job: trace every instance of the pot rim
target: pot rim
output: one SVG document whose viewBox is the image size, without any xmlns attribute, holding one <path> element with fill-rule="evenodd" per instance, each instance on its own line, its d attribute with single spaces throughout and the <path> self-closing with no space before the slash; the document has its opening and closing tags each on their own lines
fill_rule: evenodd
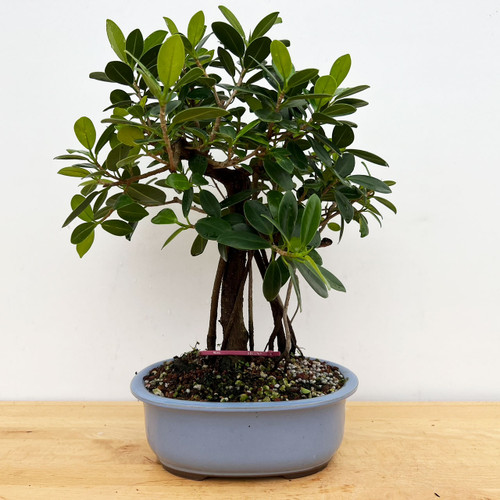
<svg viewBox="0 0 500 500">
<path fill-rule="evenodd" d="M 151 364 L 136 374 L 133 378 L 130 387 L 132 394 L 139 400 L 145 403 L 160 407 L 179 410 L 193 410 L 210 412 L 217 411 L 273 411 L 310 408 L 339 403 L 351 396 L 358 388 L 358 378 L 352 371 L 342 365 L 318 358 L 307 357 L 311 359 L 318 359 L 338 368 L 347 380 L 343 387 L 334 393 L 307 399 L 288 401 L 254 402 L 222 402 L 194 401 L 168 398 L 153 394 L 144 387 L 143 379 L 151 370 L 160 366 L 167 361 L 171 361 L 172 358 Z"/>
</svg>

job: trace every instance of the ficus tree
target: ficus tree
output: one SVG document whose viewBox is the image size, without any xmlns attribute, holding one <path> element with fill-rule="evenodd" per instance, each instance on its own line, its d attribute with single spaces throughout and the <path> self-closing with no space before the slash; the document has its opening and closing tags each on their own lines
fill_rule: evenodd
<svg viewBox="0 0 500 500">
<path fill-rule="evenodd" d="M 226 21 L 216 21 L 208 31 L 202 11 L 196 13 L 182 33 L 170 18 L 164 18 L 167 27 L 145 36 L 136 28 L 127 37 L 111 19 L 106 24 L 108 39 L 117 58 L 89 77 L 112 85 L 105 128 L 98 138 L 93 122 L 85 116 L 77 120 L 73 129 L 83 149 L 71 150 L 56 158 L 74 163 L 61 169 L 60 174 L 80 179 L 79 192 L 71 199 L 71 212 L 63 226 L 79 218 L 81 222 L 72 230 L 71 239 L 81 257 L 91 248 L 98 227 L 113 235 L 130 239 L 139 222 L 150 217 L 153 224 L 171 227 L 165 246 L 182 233 L 192 234 L 191 256 L 199 256 L 209 242 L 216 242 L 220 256 L 213 286 L 206 348 L 215 349 L 217 341 L 216 329 L 218 316 L 222 327 L 221 349 L 253 350 L 253 315 L 252 311 L 253 267 L 261 274 L 263 295 L 269 302 L 274 324 L 267 346 L 272 350 L 276 344 L 285 357 L 298 348 L 288 309 L 292 291 L 301 305 L 300 284 L 306 284 L 322 297 L 327 297 L 329 290 L 345 291 L 343 284 L 323 265 L 319 250 L 333 242 L 323 232 L 335 231 L 341 239 L 346 225 L 355 222 L 363 238 L 368 234 L 368 216 L 381 223 L 381 207 L 397 212 L 393 204 L 381 195 L 390 194 L 392 182 L 372 176 L 368 165 L 387 166 L 386 161 L 372 153 L 351 147 L 357 125 L 346 118 L 368 103 L 354 96 L 369 86 L 341 87 L 352 63 L 349 54 L 337 58 L 326 75 L 313 68 L 297 69 L 292 62 L 288 40 L 273 40 L 267 33 L 281 20 L 277 12 L 266 15 L 248 35 L 230 9 L 219 7 Z M 244 312 L 246 290 L 248 311 Z"/>
</svg>

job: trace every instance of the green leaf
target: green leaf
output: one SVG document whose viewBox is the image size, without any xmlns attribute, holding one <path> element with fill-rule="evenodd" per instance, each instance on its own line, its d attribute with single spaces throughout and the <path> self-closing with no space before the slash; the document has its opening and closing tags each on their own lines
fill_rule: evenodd
<svg viewBox="0 0 500 500">
<path fill-rule="evenodd" d="M 180 89 L 184 86 L 189 84 L 196 80 L 204 74 L 203 70 L 200 68 L 196 67 L 191 69 L 177 82 L 175 87 L 176 89 Z"/>
<path fill-rule="evenodd" d="M 148 216 L 148 212 L 140 205 L 136 203 L 130 203 L 117 210 L 118 215 L 123 219 L 130 222 L 136 222 L 141 220 L 145 217 Z"/>
<path fill-rule="evenodd" d="M 316 194 L 312 194 L 308 200 L 301 219 L 300 237 L 302 246 L 305 247 L 309 244 L 318 230 L 321 219 L 321 202 L 319 198 Z"/>
<path fill-rule="evenodd" d="M 87 117 L 83 116 L 76 121 L 74 125 L 74 131 L 76 136 L 78 140 L 83 146 L 89 150 L 91 150 L 95 143 L 96 137 L 96 131 L 94 126 L 91 120 Z"/>
<path fill-rule="evenodd" d="M 95 146 L 95 154 L 97 155 L 105 145 L 109 142 L 110 142 L 111 138 L 114 137 L 115 129 L 114 125 L 109 125 L 101 135 L 97 142 Z"/>
<path fill-rule="evenodd" d="M 77 226 L 73 231 L 71 235 L 71 240 L 70 238 L 71 243 L 75 245 L 84 241 L 94 230 L 97 224 L 94 222 L 87 222 Z"/>
<path fill-rule="evenodd" d="M 204 175 L 206 171 L 208 164 L 208 160 L 206 156 L 201 155 L 197 155 L 192 157 L 188 160 L 189 167 L 192 172 L 200 175 Z"/>
<path fill-rule="evenodd" d="M 245 45 L 243 37 L 241 36 L 235 28 L 228 24 L 223 22 L 213 22 L 212 25 L 212 29 L 214 33 L 219 40 L 225 47 L 228 50 L 240 58 L 243 57 L 245 50 Z"/>
<path fill-rule="evenodd" d="M 355 149 L 348 149 L 346 151 L 351 153 L 358 157 L 370 162 L 376 164 L 383 166 L 388 166 L 387 162 L 380 157 L 372 153 L 366 151 Z"/>
<path fill-rule="evenodd" d="M 111 150 L 108 155 L 106 161 L 106 170 L 118 170 L 118 163 L 128 157 L 128 155 L 131 149 L 130 147 L 123 144 L 119 144 Z"/>
<path fill-rule="evenodd" d="M 343 292 L 347 292 L 344 286 L 331 272 L 324 268 L 320 266 L 319 269 L 331 288 L 337 291 Z"/>
<path fill-rule="evenodd" d="M 333 231 L 336 232 L 340 231 L 341 230 L 341 226 L 339 224 L 331 222 L 331 223 L 328 224 L 328 228 Z"/>
<path fill-rule="evenodd" d="M 328 290 L 323 280 L 312 267 L 306 262 L 296 261 L 295 263 L 299 271 L 307 282 L 315 292 L 319 295 L 324 298 L 328 297 Z"/>
<path fill-rule="evenodd" d="M 221 201 L 221 208 L 227 208 L 233 206 L 246 200 L 250 198 L 252 194 L 252 190 L 244 190 L 232 195 L 225 199 Z"/>
<path fill-rule="evenodd" d="M 210 120 L 227 115 L 229 112 L 221 108 L 215 107 L 207 107 L 199 106 L 201 107 L 189 108 L 184 110 L 180 112 L 174 116 L 172 122 L 176 124 L 188 121 L 195 121 Z"/>
<path fill-rule="evenodd" d="M 268 235 L 271 235 L 273 232 L 273 225 L 267 220 L 262 215 L 266 215 L 271 218 L 272 218 L 271 214 L 268 208 L 263 204 L 259 201 L 255 200 L 248 200 L 244 205 L 244 213 L 246 218 L 250 224 L 254 228 L 261 233 Z"/>
<path fill-rule="evenodd" d="M 272 260 L 266 270 L 263 281 L 263 294 L 266 299 L 270 302 L 276 298 L 280 290 L 281 286 L 281 276 L 280 267 L 276 260 Z"/>
<path fill-rule="evenodd" d="M 185 174 L 179 173 L 171 173 L 167 178 L 165 182 L 168 186 L 179 191 L 185 191 L 191 188 L 191 184 Z"/>
<path fill-rule="evenodd" d="M 204 238 L 208 240 L 217 240 L 219 236 L 231 230 L 231 224 L 223 219 L 212 217 L 201 218 L 195 225 L 195 230 Z"/>
<path fill-rule="evenodd" d="M 118 131 L 117 136 L 118 140 L 122 143 L 128 146 L 132 147 L 137 145 L 135 141 L 138 140 L 144 139 L 144 132 L 137 127 L 129 126 L 124 126 Z"/>
<path fill-rule="evenodd" d="M 390 193 L 392 192 L 389 186 L 388 186 L 382 181 L 374 177 L 366 175 L 352 175 L 347 179 L 354 183 L 364 187 L 367 189 L 382 193 Z"/>
<path fill-rule="evenodd" d="M 283 260 L 283 261 L 286 265 L 289 272 L 290 278 L 291 281 L 296 294 L 299 308 L 302 310 L 301 294 L 300 290 L 299 281 L 295 271 L 295 267 L 293 263 L 286 261 L 288 260 Z"/>
<path fill-rule="evenodd" d="M 264 17 L 257 25 L 253 31 L 250 40 L 253 40 L 260 37 L 264 35 L 278 22 L 278 18 L 279 12 L 273 12 Z"/>
<path fill-rule="evenodd" d="M 76 248 L 77 252 L 81 259 L 87 252 L 88 252 L 92 245 L 94 241 L 95 235 L 95 231 L 92 231 L 84 240 L 79 243 L 76 244 Z"/>
<path fill-rule="evenodd" d="M 164 17 L 165 22 L 168 28 L 168 29 L 172 35 L 179 33 L 179 31 L 176 25 L 170 18 L 166 17 Z"/>
<path fill-rule="evenodd" d="M 334 127 L 332 135 L 332 142 L 340 149 L 348 147 L 354 140 L 354 133 L 351 127 L 347 125 L 338 125 Z"/>
<path fill-rule="evenodd" d="M 88 157 L 82 155 L 70 154 L 63 154 L 65 155 L 60 155 L 55 157 L 54 159 L 61 160 L 81 160 L 88 161 Z"/>
<path fill-rule="evenodd" d="M 66 227 L 70 223 L 77 217 L 84 212 L 84 211 L 90 204 L 95 197 L 102 193 L 98 191 L 94 191 L 85 198 L 77 207 L 73 209 L 72 213 L 68 216 L 64 223 L 62 227 Z"/>
<path fill-rule="evenodd" d="M 178 221 L 177 216 L 173 210 L 169 208 L 165 208 L 160 211 L 156 216 L 151 219 L 151 222 L 155 224 L 171 224 L 178 223 Z"/>
<path fill-rule="evenodd" d="M 126 50 L 133 56 L 139 60 L 142 55 L 144 47 L 144 42 L 142 34 L 139 29 L 134 29 L 128 36 L 126 40 Z"/>
<path fill-rule="evenodd" d="M 203 209 L 207 214 L 208 216 L 217 217 L 219 218 L 221 215 L 221 207 L 216 197 L 210 192 L 205 190 L 201 190 L 199 194 L 200 198 L 200 203 Z"/>
<path fill-rule="evenodd" d="M 120 28 L 111 20 L 109 18 L 106 22 L 106 30 L 109 41 L 112 48 L 116 54 L 123 62 L 127 62 L 126 54 L 125 53 L 126 43 L 124 35 Z"/>
<path fill-rule="evenodd" d="M 172 87 L 179 77 L 184 67 L 185 55 L 185 51 L 181 36 L 179 35 L 173 35 L 166 40 L 162 45 L 158 54 L 157 67 L 159 77 L 166 88 Z"/>
<path fill-rule="evenodd" d="M 333 97 L 333 95 L 338 86 L 336 80 L 332 76 L 328 75 L 323 76 L 319 77 L 315 84 L 314 89 L 314 93 L 323 94 L 329 94 L 332 96 L 329 98 L 325 98 L 315 101 L 318 110 L 330 102 Z"/>
<path fill-rule="evenodd" d="M 144 184 L 134 183 L 126 188 L 126 193 L 132 198 L 143 205 L 150 206 L 160 205 L 164 204 L 166 200 L 166 196 L 164 191 L 153 186 Z"/>
<path fill-rule="evenodd" d="M 78 178 L 86 177 L 90 172 L 83 168 L 74 166 L 72 167 L 65 167 L 61 169 L 57 172 L 58 174 L 73 177 L 80 177 Z"/>
<path fill-rule="evenodd" d="M 243 66 L 248 69 L 256 67 L 261 63 L 268 57 L 270 53 L 271 39 L 267 37 L 261 37 L 253 40 L 247 48 L 245 54 L 243 62 Z"/>
<path fill-rule="evenodd" d="M 346 104 L 335 104 L 335 103 L 322 110 L 322 114 L 323 113 L 331 117 L 339 116 L 343 116 L 355 113 L 357 109 L 353 106 Z"/>
<path fill-rule="evenodd" d="M 351 95 L 358 93 L 367 89 L 370 88 L 368 85 L 359 85 L 361 86 L 357 86 L 350 88 L 338 89 L 336 98 L 338 99 Z"/>
<path fill-rule="evenodd" d="M 236 69 L 235 66 L 234 62 L 231 56 L 228 51 L 221 47 L 218 47 L 217 51 L 219 60 L 226 71 L 231 77 L 234 77 Z"/>
<path fill-rule="evenodd" d="M 267 174 L 271 180 L 277 184 L 282 188 L 287 191 L 295 188 L 295 185 L 292 179 L 292 176 L 283 170 L 277 163 L 266 158 L 264 161 L 264 168 Z"/>
<path fill-rule="evenodd" d="M 193 189 L 191 188 L 189 189 L 184 191 L 183 197 L 182 200 L 182 211 L 185 218 L 187 218 L 191 209 L 192 204 L 194 195 Z"/>
<path fill-rule="evenodd" d="M 350 175 L 353 171 L 355 167 L 355 156 L 349 153 L 345 153 L 337 159 L 335 166 L 335 170 L 340 176 L 344 178 Z"/>
<path fill-rule="evenodd" d="M 180 227 L 170 235 L 170 236 L 165 242 L 162 247 L 162 249 L 166 246 L 176 237 L 183 231 L 187 229 L 188 228 L 182 227 Z"/>
<path fill-rule="evenodd" d="M 318 73 L 318 69 L 309 69 L 304 69 L 296 72 L 289 77 L 287 88 L 293 88 L 306 83 L 316 77 Z"/>
<path fill-rule="evenodd" d="M 256 234 L 242 231 L 229 231 L 231 232 L 226 232 L 218 237 L 217 241 L 221 244 L 240 250 L 256 250 L 270 248 L 271 244 Z"/>
<path fill-rule="evenodd" d="M 241 137 L 251 130 L 259 123 L 260 123 L 260 120 L 254 120 L 242 128 L 238 133 L 235 138 L 235 142 Z"/>
<path fill-rule="evenodd" d="M 307 137 L 308 142 L 310 143 L 317 157 L 321 162 L 323 164 L 328 167 L 333 164 L 332 159 L 330 155 L 326 149 L 317 141 L 311 137 Z"/>
<path fill-rule="evenodd" d="M 349 201 L 338 189 L 335 193 L 335 197 L 338 209 L 339 209 L 340 213 L 347 223 L 348 223 L 353 219 L 354 215 L 354 209 Z"/>
<path fill-rule="evenodd" d="M 267 192 L 267 198 L 268 204 L 272 217 L 272 218 L 277 219 L 278 217 L 279 206 L 281 202 L 284 194 L 278 191 L 271 190 Z"/>
<path fill-rule="evenodd" d="M 227 20 L 228 20 L 231 25 L 238 33 L 242 38 L 243 39 L 245 39 L 245 34 L 243 29 L 241 25 L 236 17 L 227 7 L 223 6 L 219 6 L 219 9 Z"/>
<path fill-rule="evenodd" d="M 107 64 L 105 68 L 105 74 L 114 82 L 125 85 L 133 87 L 134 81 L 134 74 L 132 69 L 125 63 L 118 61 L 112 61 Z"/>
<path fill-rule="evenodd" d="M 77 216 L 85 222 L 94 222 L 94 213 L 90 205 L 87 205 L 85 209 Z M 71 206 L 72 210 L 74 210 L 79 207 L 80 204 L 85 201 L 85 197 L 79 194 L 72 196 L 71 202 Z"/>
<path fill-rule="evenodd" d="M 204 238 L 200 235 L 198 234 L 192 244 L 190 252 L 192 256 L 196 256 L 201 255 L 204 251 L 208 242 L 208 240 Z"/>
<path fill-rule="evenodd" d="M 368 223 L 365 217 L 361 214 L 359 214 L 359 217 L 358 222 L 360 226 L 360 234 L 361 238 L 365 237 L 369 234 L 369 230 Z"/>
<path fill-rule="evenodd" d="M 203 11 L 198 11 L 191 19 L 188 24 L 187 35 L 189 40 L 193 46 L 196 46 L 203 36 L 206 28 L 205 24 L 205 17 Z"/>
<path fill-rule="evenodd" d="M 117 220 L 110 220 L 108 219 L 101 224 L 102 228 L 106 231 L 116 236 L 125 236 L 131 233 L 133 229 L 130 224 L 121 220 L 115 219 Z"/>
<path fill-rule="evenodd" d="M 345 54 L 337 59 L 333 64 L 330 71 L 330 75 L 334 78 L 339 86 L 343 81 L 347 75 L 350 69 L 351 65 L 351 58 L 349 54 Z"/>
<path fill-rule="evenodd" d="M 99 81 L 103 81 L 108 83 L 113 82 L 104 72 L 92 72 L 89 74 L 89 78 Z"/>
<path fill-rule="evenodd" d="M 293 68 L 289 52 L 285 45 L 281 41 L 277 40 L 273 40 L 271 44 L 271 53 L 273 62 L 276 69 L 283 79 L 286 82 L 292 72 Z"/>
<path fill-rule="evenodd" d="M 297 202 L 294 195 L 291 191 L 287 191 L 284 195 L 281 201 L 278 212 L 278 221 L 281 227 L 284 232 L 285 237 L 289 240 L 291 239 L 297 218 L 298 213 L 298 209 Z"/>
<path fill-rule="evenodd" d="M 143 52 L 146 53 L 152 48 L 162 44 L 167 34 L 167 31 L 163 30 L 158 30 L 148 35 L 144 41 L 144 43 Z"/>
<path fill-rule="evenodd" d="M 390 209 L 393 213 L 397 214 L 397 209 L 393 203 L 386 199 L 379 197 L 374 197 L 375 201 L 376 200 L 383 205 Z"/>
<path fill-rule="evenodd" d="M 270 108 L 265 108 L 259 109 L 254 111 L 255 115 L 262 121 L 270 123 L 274 123 L 282 121 L 283 118 L 281 114 Z"/>
</svg>

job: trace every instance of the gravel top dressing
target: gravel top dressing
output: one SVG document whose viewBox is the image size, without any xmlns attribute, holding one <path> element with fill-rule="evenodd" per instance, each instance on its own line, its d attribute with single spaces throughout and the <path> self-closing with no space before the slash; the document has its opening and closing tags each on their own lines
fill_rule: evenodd
<svg viewBox="0 0 500 500">
<path fill-rule="evenodd" d="M 251 357 L 246 359 L 208 356 L 200 356 L 199 351 L 195 349 L 152 370 L 144 379 L 145 388 L 155 395 L 183 400 L 225 402 L 252 402 L 287 401 L 312 398 L 329 394 L 338 390 L 345 384 L 346 380 L 337 367 L 333 367 L 322 361 L 303 357 L 292 357 L 288 363 L 283 360 L 277 365 L 277 359 L 258 357 Z"/>
</svg>

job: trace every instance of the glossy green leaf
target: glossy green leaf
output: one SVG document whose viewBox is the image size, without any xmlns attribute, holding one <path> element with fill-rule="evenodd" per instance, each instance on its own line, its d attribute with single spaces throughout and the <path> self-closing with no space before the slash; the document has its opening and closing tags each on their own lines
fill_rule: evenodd
<svg viewBox="0 0 500 500">
<path fill-rule="evenodd" d="M 61 169 L 57 172 L 58 174 L 67 176 L 72 177 L 77 177 L 81 178 L 86 176 L 89 175 L 89 171 L 83 168 L 74 166 L 72 167 L 65 167 Z"/>
<path fill-rule="evenodd" d="M 335 197 L 338 209 L 344 219 L 348 223 L 353 219 L 354 215 L 354 209 L 352 205 L 348 199 L 341 192 L 337 190 L 335 193 Z"/>
<path fill-rule="evenodd" d="M 136 58 L 140 59 L 142 55 L 144 47 L 144 42 L 142 34 L 139 29 L 134 29 L 128 36 L 126 40 L 126 51 L 128 52 Z"/>
<path fill-rule="evenodd" d="M 278 217 L 279 206 L 281 202 L 284 194 L 278 191 L 271 190 L 267 192 L 267 196 L 268 206 L 270 210 L 272 217 L 272 218 L 277 219 Z"/>
<path fill-rule="evenodd" d="M 201 255 L 204 251 L 208 242 L 208 240 L 204 238 L 200 235 L 198 234 L 192 244 L 190 252 L 192 256 L 196 256 Z"/>
<path fill-rule="evenodd" d="M 385 160 L 378 156 L 372 153 L 366 151 L 355 149 L 348 149 L 346 151 L 351 153 L 358 157 L 370 162 L 376 164 L 383 166 L 388 166 L 387 162 Z"/>
<path fill-rule="evenodd" d="M 302 246 L 305 247 L 309 244 L 318 230 L 321 219 L 321 202 L 319 198 L 315 193 L 309 197 L 301 219 L 300 238 Z"/>
<path fill-rule="evenodd" d="M 271 218 L 271 214 L 268 208 L 263 204 L 259 201 L 255 200 L 250 200 L 245 203 L 244 208 L 244 213 L 247 220 L 250 224 L 254 228 L 261 233 L 268 235 L 271 235 L 273 232 L 273 226 L 268 220 L 263 217 L 265 215 Z"/>
<path fill-rule="evenodd" d="M 331 272 L 324 268 L 320 266 L 319 267 L 319 268 L 323 276 L 327 281 L 330 287 L 335 290 L 338 291 L 342 292 L 346 292 L 346 290 L 344 286 L 339 279 L 334 276 Z"/>
<path fill-rule="evenodd" d="M 193 15 L 189 22 L 187 31 L 187 35 L 189 40 L 193 46 L 196 46 L 202 38 L 206 28 L 205 24 L 205 17 L 203 11 L 199 11 Z"/>
<path fill-rule="evenodd" d="M 199 78 L 204 74 L 203 70 L 200 68 L 196 67 L 189 70 L 176 84 L 176 89 L 180 89 L 184 86 L 189 84 L 193 82 Z"/>
<path fill-rule="evenodd" d="M 162 44 L 168 32 L 164 30 L 157 30 L 146 37 L 144 41 L 143 52 L 146 53 L 152 48 Z"/>
<path fill-rule="evenodd" d="M 141 220 L 145 217 L 148 216 L 148 212 L 140 205 L 136 203 L 130 203 L 117 210 L 118 215 L 123 219 L 130 222 L 136 222 Z"/>
<path fill-rule="evenodd" d="M 262 121 L 266 122 L 271 123 L 281 122 L 283 118 L 281 114 L 277 112 L 272 109 L 266 107 L 266 108 L 259 109 L 254 111 L 255 115 Z"/>
<path fill-rule="evenodd" d="M 118 163 L 128 157 L 129 153 L 131 149 L 129 146 L 123 144 L 119 144 L 111 150 L 108 155 L 106 161 L 106 170 L 118 170 Z"/>
<path fill-rule="evenodd" d="M 206 156 L 200 155 L 195 155 L 197 156 L 192 156 L 188 161 L 189 167 L 192 172 L 200 175 L 204 175 L 206 171 L 208 164 L 208 160 Z"/>
<path fill-rule="evenodd" d="M 278 73 L 280 74 L 285 82 L 291 74 L 293 69 L 291 58 L 287 48 L 281 41 L 277 40 L 273 40 L 271 44 L 271 52 L 273 63 Z"/>
<path fill-rule="evenodd" d="M 231 230 L 231 224 L 228 222 L 222 219 L 214 217 L 207 217 L 201 219 L 195 224 L 195 228 L 198 233 L 204 238 L 208 240 L 217 240 L 219 236 Z"/>
<path fill-rule="evenodd" d="M 301 274 L 314 291 L 319 295 L 324 298 L 328 297 L 328 290 L 323 280 L 307 262 L 296 261 L 297 268 Z"/>
<path fill-rule="evenodd" d="M 116 236 L 125 236 L 131 233 L 133 229 L 130 224 L 121 220 L 115 219 L 112 220 L 108 219 L 101 224 L 102 228 L 106 231 Z"/>
<path fill-rule="evenodd" d="M 264 17 L 257 25 L 253 31 L 250 40 L 254 40 L 255 39 L 263 36 L 278 22 L 278 18 L 279 12 L 273 12 Z"/>
<path fill-rule="evenodd" d="M 85 222 L 94 222 L 94 213 L 90 205 L 87 205 L 85 209 L 77 216 Z M 71 203 L 71 207 L 74 211 L 81 203 L 85 201 L 85 197 L 79 194 L 72 196 Z"/>
<path fill-rule="evenodd" d="M 150 206 L 160 205 L 164 204 L 166 200 L 166 196 L 164 191 L 153 186 L 144 184 L 134 183 L 127 187 L 126 193 L 132 198 L 143 205 Z"/>
<path fill-rule="evenodd" d="M 134 79 L 134 74 L 132 69 L 127 64 L 120 61 L 112 61 L 107 64 L 105 68 L 105 74 L 114 82 L 125 85 L 133 87 Z"/>
<path fill-rule="evenodd" d="M 174 116 L 172 122 L 176 124 L 182 123 L 188 121 L 195 121 L 210 120 L 227 115 L 229 112 L 221 108 L 215 107 L 207 107 L 199 106 L 201 107 L 189 108 L 184 110 L 180 112 Z"/>
<path fill-rule="evenodd" d="M 232 195 L 225 199 L 221 201 L 221 207 L 223 208 L 227 208 L 235 205 L 249 199 L 252 195 L 252 191 L 250 190 L 244 190 Z"/>
<path fill-rule="evenodd" d="M 137 145 L 135 141 L 138 140 L 144 139 L 144 132 L 140 129 L 136 127 L 130 126 L 124 126 L 118 131 L 117 136 L 118 140 L 122 143 L 128 146 L 132 147 Z"/>
<path fill-rule="evenodd" d="M 194 193 L 192 188 L 189 189 L 184 191 L 182 201 L 182 211 L 185 218 L 187 218 L 189 215 L 193 201 Z"/>
<path fill-rule="evenodd" d="M 245 45 L 244 40 L 241 34 L 232 26 L 226 23 L 222 22 L 213 22 L 212 25 L 212 29 L 215 35 L 224 46 L 228 50 L 240 58 L 243 57 L 245 50 Z"/>
<path fill-rule="evenodd" d="M 347 104 L 336 104 L 334 103 L 321 111 L 326 115 L 332 117 L 339 116 L 343 116 L 355 113 L 356 109 L 355 107 Z"/>
<path fill-rule="evenodd" d="M 256 250 L 270 248 L 271 244 L 256 234 L 247 232 L 234 231 L 224 233 L 217 238 L 217 241 L 221 244 L 240 250 Z"/>
<path fill-rule="evenodd" d="M 217 217 L 221 217 L 221 207 L 216 197 L 210 192 L 206 190 L 201 190 L 199 194 L 201 206 L 208 216 Z"/>
<path fill-rule="evenodd" d="M 335 170 L 340 176 L 344 178 L 350 175 L 353 171 L 355 167 L 355 156 L 349 153 L 345 153 L 337 159 L 335 166 Z"/>
<path fill-rule="evenodd" d="M 332 96 L 329 98 L 325 98 L 315 101 L 316 106 L 318 110 L 330 102 L 337 87 L 337 82 L 331 75 L 325 75 L 318 78 L 315 84 L 314 89 L 314 93 L 321 94 L 329 94 Z"/>
<path fill-rule="evenodd" d="M 351 127 L 347 125 L 338 125 L 334 127 L 332 135 L 332 142 L 338 147 L 336 148 L 342 149 L 348 147 L 354 140 L 354 133 Z"/>
<path fill-rule="evenodd" d="M 219 60 L 226 71 L 231 77 L 234 77 L 236 70 L 236 68 L 233 60 L 231 56 L 228 51 L 221 47 L 218 47 L 217 51 Z"/>
<path fill-rule="evenodd" d="M 278 212 L 278 221 L 287 239 L 290 240 L 294 229 L 297 218 L 298 212 L 298 207 L 297 202 L 294 195 L 291 191 L 287 191 L 284 195 L 281 201 Z"/>
<path fill-rule="evenodd" d="M 76 207 L 75 207 L 71 213 L 64 222 L 62 227 L 66 227 L 70 223 L 77 217 L 84 212 L 84 210 L 88 207 L 95 197 L 102 193 L 98 191 L 95 191 L 90 194 Z"/>
<path fill-rule="evenodd" d="M 110 83 L 114 82 L 107 76 L 105 72 L 99 72 L 92 72 L 89 74 L 89 78 L 99 81 L 108 82 L 106 83 Z"/>
<path fill-rule="evenodd" d="M 295 267 L 293 263 L 286 260 L 282 261 L 286 264 L 289 272 L 290 278 L 291 281 L 295 292 L 300 310 L 302 310 L 301 294 L 300 289 L 299 281 L 295 271 Z"/>
<path fill-rule="evenodd" d="M 245 34 L 243 29 L 241 25 L 236 17 L 227 7 L 223 6 L 218 6 L 219 9 L 227 20 L 228 20 L 231 25 L 238 33 L 242 38 L 243 39 L 245 39 Z"/>
<path fill-rule="evenodd" d="M 367 89 L 370 88 L 368 85 L 359 85 L 361 86 L 357 86 L 350 88 L 338 89 L 336 98 L 339 99 L 358 93 Z"/>
<path fill-rule="evenodd" d="M 106 22 L 106 30 L 109 42 L 112 48 L 116 54 L 123 62 L 127 62 L 126 53 L 125 54 L 126 44 L 125 37 L 123 33 L 119 27 L 112 20 L 108 19 Z"/>
<path fill-rule="evenodd" d="M 104 146 L 110 142 L 115 133 L 115 129 L 114 125 L 111 125 L 106 128 L 97 141 L 97 142 L 95 146 L 95 153 L 96 155 L 101 151 Z"/>
<path fill-rule="evenodd" d="M 79 243 L 76 244 L 76 248 L 77 252 L 81 259 L 87 252 L 88 252 L 92 245 L 94 241 L 95 237 L 95 231 L 92 231 L 84 240 Z"/>
<path fill-rule="evenodd" d="M 84 241 L 94 230 L 97 224 L 94 222 L 85 222 L 85 223 L 78 225 L 73 231 L 70 239 L 71 243 L 75 245 Z"/>
<path fill-rule="evenodd" d="M 266 270 L 263 281 L 263 295 L 269 302 L 275 299 L 279 293 L 281 286 L 281 276 L 280 267 L 276 260 L 272 260 Z"/>
<path fill-rule="evenodd" d="M 283 170 L 277 163 L 266 158 L 264 161 L 264 168 L 266 172 L 270 179 L 282 188 L 287 191 L 295 188 L 295 185 L 292 179 L 292 176 Z"/>
<path fill-rule="evenodd" d="M 76 136 L 78 140 L 83 146 L 89 150 L 91 150 L 95 143 L 96 137 L 96 131 L 94 126 L 91 120 L 87 117 L 83 116 L 76 121 L 74 125 L 74 131 Z"/>
<path fill-rule="evenodd" d="M 179 31 L 174 21 L 167 17 L 164 17 L 164 19 L 169 31 L 170 31 L 171 35 L 175 35 L 175 34 L 179 33 Z"/>
<path fill-rule="evenodd" d="M 358 221 L 360 228 L 360 234 L 361 238 L 365 237 L 369 234 L 369 230 L 368 223 L 365 217 L 361 214 L 359 214 L 359 218 Z"/>
<path fill-rule="evenodd" d="M 397 214 L 397 209 L 395 205 L 393 203 L 386 199 L 379 197 L 374 197 L 374 199 L 378 201 L 380 203 L 390 209 L 393 213 Z"/>
<path fill-rule="evenodd" d="M 173 210 L 169 208 L 165 208 L 160 211 L 156 216 L 151 219 L 151 222 L 155 224 L 173 224 L 178 222 L 178 220 L 177 216 Z"/>
<path fill-rule="evenodd" d="M 256 67 L 261 63 L 268 57 L 270 53 L 271 39 L 267 37 L 261 37 L 253 40 L 247 48 L 244 55 L 243 64 L 245 68 L 250 69 Z"/>
<path fill-rule="evenodd" d="M 170 235 L 168 239 L 165 242 L 162 247 L 162 249 L 166 246 L 175 238 L 182 232 L 188 228 L 180 227 Z"/>
<path fill-rule="evenodd" d="M 191 184 L 185 174 L 179 173 L 171 173 L 167 178 L 165 182 L 168 186 L 179 191 L 185 191 L 191 188 Z"/>
<path fill-rule="evenodd" d="M 331 223 L 328 224 L 328 228 L 333 231 L 336 232 L 340 231 L 341 230 L 341 226 L 339 224 L 331 222 Z"/>
<path fill-rule="evenodd" d="M 287 87 L 291 89 L 300 85 L 302 85 L 308 82 L 317 76 L 319 70 L 310 68 L 312 69 L 305 69 L 298 71 L 291 75 L 288 81 Z"/>
<path fill-rule="evenodd" d="M 185 51 L 181 36 L 179 35 L 173 35 L 166 40 L 162 45 L 158 54 L 157 67 L 159 77 L 166 88 L 172 87 L 179 77 L 184 66 L 185 56 Z"/>
<path fill-rule="evenodd" d="M 388 186 L 382 181 L 374 177 L 366 175 L 352 175 L 348 177 L 348 180 L 365 188 L 371 190 L 381 193 L 390 193 L 392 192 L 389 186 Z"/>
<path fill-rule="evenodd" d="M 351 58 L 349 54 L 345 54 L 337 59 L 333 64 L 330 71 L 330 75 L 334 78 L 339 86 L 343 81 L 347 75 L 350 69 L 351 65 Z"/>
</svg>

